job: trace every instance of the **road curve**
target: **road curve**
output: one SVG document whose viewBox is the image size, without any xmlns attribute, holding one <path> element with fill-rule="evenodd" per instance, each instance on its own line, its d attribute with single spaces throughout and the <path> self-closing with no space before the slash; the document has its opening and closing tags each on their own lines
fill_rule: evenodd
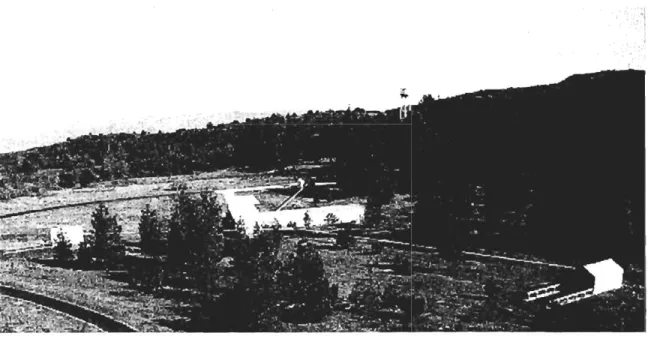
<svg viewBox="0 0 648 339">
<path fill-rule="evenodd" d="M 87 322 L 97 327 L 106 332 L 139 332 L 134 327 L 114 319 L 111 317 L 78 305 L 55 298 L 46 296 L 36 293 L 0 284 L 0 293 L 11 297 L 31 302 L 54 310 L 69 315 L 82 321 Z"/>
<path fill-rule="evenodd" d="M 36 303 L 32 301 L 20 298 L 15 297 L 5 294 L 0 293 L 1 298 L 11 299 L 35 305 L 43 309 L 50 311 L 68 318 L 71 318 L 84 324 L 84 327 L 89 326 L 95 328 L 99 330 L 99 332 L 103 332 L 100 328 L 93 324 L 88 322 L 72 316 L 68 314 L 46 306 Z"/>
</svg>

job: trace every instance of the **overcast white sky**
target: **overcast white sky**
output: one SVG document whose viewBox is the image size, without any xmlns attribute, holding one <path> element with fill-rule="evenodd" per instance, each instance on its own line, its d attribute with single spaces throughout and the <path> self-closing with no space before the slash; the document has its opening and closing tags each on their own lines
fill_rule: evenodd
<svg viewBox="0 0 648 339">
<path fill-rule="evenodd" d="M 70 136 L 111 131 L 172 130 L 246 117 L 231 113 L 344 109 L 348 106 L 382 110 L 399 106 L 399 88 L 407 87 L 413 102 L 427 93 L 444 97 L 487 88 L 504 88 L 557 82 L 572 74 L 614 69 L 645 69 L 645 24 L 643 8 L 599 7 L 586 1 L 571 5 L 542 1 L 535 5 L 488 1 L 474 2 L 402 1 L 150 1 L 0 1 L 0 153 L 61 141 Z"/>
</svg>

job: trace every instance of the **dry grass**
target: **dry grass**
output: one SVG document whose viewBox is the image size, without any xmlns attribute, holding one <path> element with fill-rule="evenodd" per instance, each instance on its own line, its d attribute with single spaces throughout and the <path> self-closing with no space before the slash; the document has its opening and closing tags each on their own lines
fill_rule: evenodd
<svg viewBox="0 0 648 339">
<path fill-rule="evenodd" d="M 30 240 L 38 237 L 38 234 L 46 234 L 51 227 L 58 226 L 81 226 L 85 229 L 91 229 L 91 215 L 97 206 L 93 205 L 87 205 L 43 212 L 4 219 L 0 219 L 0 227 L 2 233 L 25 234 L 31 235 Z M 113 202 L 105 204 L 110 212 L 118 216 L 119 223 L 122 227 L 122 235 L 125 240 L 133 241 L 139 238 L 138 231 L 138 226 L 141 210 L 145 208 L 146 204 L 151 204 L 152 208 L 157 209 L 161 215 L 169 215 L 172 204 L 172 197 L 162 197 L 160 198 Z"/>
<path fill-rule="evenodd" d="M 424 313 L 415 320 L 414 331 L 444 330 L 461 331 L 518 331 L 559 329 L 564 330 L 636 331 L 643 329 L 645 288 L 638 282 L 627 281 L 623 289 L 580 302 L 552 316 L 553 328 L 538 322 L 539 307 L 520 302 L 518 294 L 534 285 L 555 281 L 562 270 L 545 266 L 466 259 L 455 262 L 445 260 L 434 253 L 412 252 L 385 248 L 381 254 L 368 255 L 359 253 L 360 247 L 367 247 L 362 243 L 350 251 L 319 249 L 329 281 L 339 286 L 339 298 L 347 298 L 356 282 L 364 280 L 381 292 L 390 286 L 403 293 L 410 291 L 425 296 L 427 303 Z M 114 317 L 144 331 L 170 331 L 167 325 L 178 319 L 186 319 L 178 313 L 177 304 L 167 299 L 137 291 L 104 272 L 84 272 L 50 267 L 17 259 L 13 259 L 0 265 L 0 281 L 6 284 L 67 300 Z M 404 329 L 396 319 L 386 320 L 338 309 L 321 322 L 310 324 L 283 324 L 284 331 L 399 331 Z M 396 256 L 412 258 L 413 275 L 369 270 L 370 264 L 376 261 L 385 261 Z M 284 239 L 281 252 L 284 256 L 292 249 L 297 238 Z M 493 281 L 496 292 L 490 295 L 483 289 L 487 281 Z"/>
<path fill-rule="evenodd" d="M 170 177 L 143 178 L 132 180 L 138 184 L 121 187 L 99 187 L 88 189 L 70 189 L 53 192 L 50 196 L 40 197 L 23 197 L 0 203 L 0 215 L 35 209 L 77 203 L 151 195 L 168 194 L 173 182 L 186 181 L 189 190 L 216 190 L 270 185 L 285 184 L 290 182 L 287 178 L 245 174 L 228 170 L 194 176 L 178 176 Z M 26 242 L 34 242 L 44 237 L 48 237 L 48 230 L 54 226 L 81 226 L 87 229 L 91 228 L 91 214 L 97 205 L 86 205 L 42 212 L 3 219 L 0 219 L 0 234 L 17 234 L 26 235 L 26 238 L 14 242 L 24 243 L 18 245 L 4 241 L 0 241 L 0 249 L 27 246 Z M 169 215 L 173 197 L 160 197 L 134 200 L 112 202 L 106 203 L 109 211 L 117 215 L 123 230 L 123 238 L 132 242 L 139 238 L 137 230 L 141 211 L 148 203 L 162 215 Z"/>
<path fill-rule="evenodd" d="M 245 174 L 229 170 L 207 173 L 195 176 L 184 176 L 141 178 L 131 180 L 132 184 L 125 186 L 115 186 L 108 182 L 99 183 L 95 188 L 67 189 L 51 192 L 47 195 L 40 197 L 22 197 L 0 202 L 0 215 L 69 204 L 89 202 L 100 200 L 104 200 L 170 193 L 174 183 L 185 182 L 190 190 L 216 190 L 292 183 L 292 179 L 285 177 L 261 175 Z"/>
<path fill-rule="evenodd" d="M 402 290 L 425 296 L 428 303 L 424 313 L 415 320 L 414 331 L 539 331 L 550 330 L 571 331 L 644 331 L 643 314 L 645 293 L 643 285 L 627 281 L 623 289 L 582 301 L 551 316 L 554 322 L 554 327 L 549 328 L 540 323 L 536 317 L 539 313 L 538 305 L 522 303 L 519 294 L 538 284 L 553 282 L 564 270 L 543 266 L 495 261 L 486 262 L 469 259 L 456 262 L 447 261 L 433 253 L 410 252 L 385 248 L 382 255 L 360 255 L 355 252 L 320 250 L 330 282 L 340 285 L 340 297 L 345 298 L 351 291 L 356 281 L 366 280 L 380 292 L 390 285 Z M 286 329 L 292 331 L 318 331 L 403 330 L 398 324 L 385 322 L 342 311 L 335 311 L 320 324 L 296 325 L 286 325 Z M 412 259 L 413 272 L 412 276 L 378 272 L 370 273 L 368 266 L 372 261 L 396 255 L 406 256 Z M 484 287 L 488 280 L 493 282 L 496 292 L 490 295 L 485 292 Z"/>
<path fill-rule="evenodd" d="M 0 332 L 81 332 L 99 332 L 100 330 L 94 326 L 85 323 L 79 320 L 42 307 L 36 304 L 4 296 L 0 296 Z"/>
<path fill-rule="evenodd" d="M 9 261 L 4 261 L 0 267 L 0 281 L 7 285 L 57 298 L 74 303 L 111 316 L 118 320 L 129 324 L 142 331 L 152 332 L 166 332 L 171 330 L 161 324 L 167 319 L 175 318 L 173 311 L 175 305 L 172 301 L 130 289 L 127 283 L 121 282 L 119 278 L 111 278 L 109 273 L 94 271 L 76 271 L 55 267 L 51 267 L 23 260 L 13 259 Z"/>
</svg>

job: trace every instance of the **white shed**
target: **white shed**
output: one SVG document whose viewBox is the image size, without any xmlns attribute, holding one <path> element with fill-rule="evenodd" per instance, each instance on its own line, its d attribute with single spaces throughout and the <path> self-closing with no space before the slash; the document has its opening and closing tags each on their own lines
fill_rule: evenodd
<svg viewBox="0 0 648 339">
<path fill-rule="evenodd" d="M 50 229 L 50 239 L 52 244 L 56 244 L 58 240 L 58 234 L 62 232 L 64 236 L 75 248 L 80 243 L 84 241 L 84 234 L 82 226 L 57 226 Z"/>
<path fill-rule="evenodd" d="M 623 268 L 611 259 L 601 261 L 583 266 L 594 278 L 593 294 L 595 295 L 609 291 L 621 288 L 623 283 L 623 274 L 624 272 Z"/>
</svg>

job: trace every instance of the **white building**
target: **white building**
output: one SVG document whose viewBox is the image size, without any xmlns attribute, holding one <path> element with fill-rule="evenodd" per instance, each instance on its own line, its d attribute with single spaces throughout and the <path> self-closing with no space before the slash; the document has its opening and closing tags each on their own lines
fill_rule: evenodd
<svg viewBox="0 0 648 339">
<path fill-rule="evenodd" d="M 624 271 L 623 268 L 611 259 L 601 261 L 583 266 L 594 278 L 593 294 L 595 295 L 617 289 L 621 288 L 623 283 L 623 275 Z"/>
</svg>

